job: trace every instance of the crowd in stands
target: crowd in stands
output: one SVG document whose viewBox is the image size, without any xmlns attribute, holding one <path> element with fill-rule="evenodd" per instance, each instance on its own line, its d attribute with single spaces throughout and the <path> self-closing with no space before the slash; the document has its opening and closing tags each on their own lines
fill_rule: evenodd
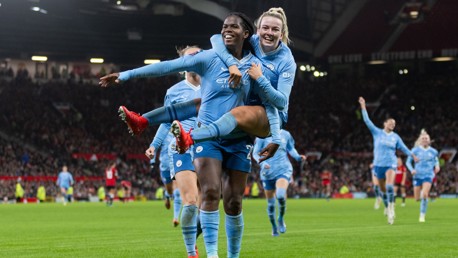
<svg viewBox="0 0 458 258">
<path fill-rule="evenodd" d="M 52 79 L 38 83 L 30 78 L 23 71 L 15 76 L 9 72 L 0 74 L 0 181 L 0 197 L 13 198 L 16 181 L 5 178 L 57 176 L 62 165 L 66 164 L 76 180 L 74 197 L 78 199 L 86 199 L 91 195 L 96 195 L 96 189 L 104 183 L 104 170 L 111 158 L 117 158 L 120 179 L 132 181 L 132 194 L 136 196 L 143 195 L 151 200 L 161 183 L 157 165 L 152 172 L 149 163 L 143 155 L 154 135 L 156 127 L 149 128 L 142 136 L 133 137 L 128 134 L 126 125 L 118 119 L 117 108 L 121 105 L 142 113 L 162 105 L 166 89 L 181 79 L 177 76 L 130 81 L 117 87 L 101 88 L 96 84 L 70 79 L 65 81 Z M 412 147 L 422 128 L 426 129 L 431 136 L 435 148 L 440 150 L 447 147 L 458 148 L 457 104 L 453 97 L 457 95 L 458 77 L 452 74 L 447 76 L 422 75 L 407 77 L 375 76 L 343 79 L 337 76 L 321 80 L 309 80 L 302 76 L 298 76 L 291 95 L 289 110 L 289 119 L 286 128 L 293 135 L 299 154 L 318 152 L 320 156 L 311 155 L 305 165 L 293 163 L 295 168 L 292 185 L 289 189 L 289 196 L 306 197 L 322 197 L 320 173 L 326 169 L 333 173 L 332 184 L 333 192 L 337 193 L 339 188 L 345 185 L 353 192 L 365 192 L 372 196 L 372 188 L 369 165 L 372 158 L 372 139 L 369 131 L 362 120 L 357 99 L 361 95 L 367 99 L 369 113 L 374 124 L 381 127 L 385 117 L 390 116 L 396 119 L 396 131 L 403 139 L 407 146 Z M 438 176 L 439 193 L 458 193 L 458 178 L 456 162 L 442 160 L 442 170 Z M 33 196 L 40 184 L 44 184 L 50 197 L 57 194 L 57 188 L 53 180 L 23 180 L 26 195 Z M 254 163 L 249 183 L 259 182 L 258 166 Z M 88 159 L 74 154 L 104 154 L 109 156 L 95 156 Z"/>
</svg>

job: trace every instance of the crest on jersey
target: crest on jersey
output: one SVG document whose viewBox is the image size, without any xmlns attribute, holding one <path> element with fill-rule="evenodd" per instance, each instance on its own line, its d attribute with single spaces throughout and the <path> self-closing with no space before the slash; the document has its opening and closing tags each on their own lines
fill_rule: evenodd
<svg viewBox="0 0 458 258">
<path fill-rule="evenodd" d="M 176 163 L 176 167 L 181 167 L 182 165 L 182 161 L 180 160 L 179 159 Z"/>
<path fill-rule="evenodd" d="M 202 146 L 198 146 L 196 149 L 196 153 L 199 153 L 203 151 L 203 147 Z"/>
</svg>

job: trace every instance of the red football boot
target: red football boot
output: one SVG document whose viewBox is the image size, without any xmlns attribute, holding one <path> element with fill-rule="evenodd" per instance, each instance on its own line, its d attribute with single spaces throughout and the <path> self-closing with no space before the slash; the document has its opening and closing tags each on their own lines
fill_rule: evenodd
<svg viewBox="0 0 458 258">
<path fill-rule="evenodd" d="M 136 113 L 128 110 L 125 106 L 120 106 L 118 110 L 119 115 L 122 120 L 127 124 L 129 132 L 132 135 L 139 135 L 147 128 L 149 124 L 147 119 Z"/>
<path fill-rule="evenodd" d="M 181 123 L 177 120 L 174 120 L 171 126 L 171 131 L 174 136 L 175 136 L 176 140 L 176 147 L 177 151 L 181 154 L 184 154 L 194 143 L 193 139 L 192 139 L 190 134 L 192 130 L 191 128 L 189 132 L 185 132 L 185 131 L 182 127 Z"/>
</svg>

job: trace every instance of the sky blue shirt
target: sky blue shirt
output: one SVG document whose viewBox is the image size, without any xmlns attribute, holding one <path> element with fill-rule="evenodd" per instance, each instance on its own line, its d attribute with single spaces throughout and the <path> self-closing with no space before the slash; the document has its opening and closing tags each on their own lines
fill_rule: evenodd
<svg viewBox="0 0 458 258">
<path fill-rule="evenodd" d="M 263 76 L 257 79 L 257 86 L 261 86 L 261 97 L 280 111 L 280 115 L 284 123 L 287 123 L 288 113 L 289 98 L 294 82 L 297 66 L 291 51 L 287 45 L 280 41 L 279 45 L 276 50 L 266 53 L 262 49 L 258 35 L 253 35 L 250 39 L 250 43 L 254 50 L 256 56 L 262 61 L 261 63 L 263 67 Z M 211 37 L 212 46 L 222 58 L 227 66 L 236 65 L 236 60 L 227 50 L 220 34 Z"/>
<path fill-rule="evenodd" d="M 293 170 L 292 165 L 289 159 L 288 154 L 294 159 L 299 162 L 301 161 L 301 157 L 295 148 L 295 142 L 291 135 L 288 131 L 282 129 L 280 132 L 281 138 L 281 143 L 277 151 L 273 157 L 267 160 L 260 163 L 261 171 L 261 180 L 271 180 L 276 178 L 277 176 L 284 175 L 288 177 L 291 177 Z M 253 150 L 253 157 L 258 163 L 259 157 L 260 159 L 259 152 L 271 142 L 271 136 L 267 138 L 256 138 L 255 144 Z M 270 168 L 266 168 L 265 165 L 270 165 Z"/>
<path fill-rule="evenodd" d="M 66 171 L 61 171 L 58 176 L 57 182 L 57 186 L 58 185 L 60 186 L 58 187 L 69 188 L 74 182 L 73 178 L 70 172 Z"/>
<path fill-rule="evenodd" d="M 201 89 L 200 85 L 196 87 L 186 80 L 182 80 L 167 90 L 164 101 L 164 106 L 170 106 L 179 103 L 189 101 L 194 99 L 201 98 Z M 150 146 L 154 147 L 155 149 L 159 148 L 166 137 L 168 137 L 169 131 L 170 131 L 171 123 L 163 123 L 156 132 L 156 134 Z M 194 117 L 189 119 L 181 121 L 180 122 L 182 125 L 184 130 L 187 132 L 194 127 L 196 122 L 196 118 Z"/>
<path fill-rule="evenodd" d="M 409 171 L 416 170 L 415 178 L 425 178 L 427 177 L 434 178 L 434 172 L 435 166 L 439 166 L 438 154 L 437 150 L 431 147 L 425 148 L 421 146 L 417 146 L 412 149 L 412 153 L 416 155 L 420 162 L 415 163 L 413 168 L 412 164 L 413 158 L 410 156 L 407 158 L 406 165 Z"/>
<path fill-rule="evenodd" d="M 397 161 L 396 150 L 399 149 L 403 152 L 408 156 L 411 157 L 411 152 L 406 146 L 402 140 L 399 135 L 394 132 L 387 133 L 382 129 L 375 126 L 369 118 L 367 111 L 368 110 L 362 109 L 363 119 L 370 131 L 373 137 L 374 153 L 374 160 L 373 162 L 374 166 L 383 167 L 388 167 L 397 168 Z"/>
<path fill-rule="evenodd" d="M 198 116 L 198 121 L 203 124 L 207 125 L 217 120 L 224 114 L 236 107 L 244 105 L 247 100 L 254 83 L 246 72 L 254 61 L 260 60 L 250 53 L 246 52 L 244 57 L 240 60 L 237 60 L 239 69 L 243 75 L 240 87 L 233 89 L 228 85 L 229 72 L 226 66 L 213 50 L 204 50 L 192 55 L 186 55 L 176 59 L 148 65 L 143 67 L 123 72 L 120 73 L 119 79 L 122 81 L 134 78 L 161 76 L 182 71 L 189 71 L 197 73 L 201 76 L 201 104 Z"/>
</svg>

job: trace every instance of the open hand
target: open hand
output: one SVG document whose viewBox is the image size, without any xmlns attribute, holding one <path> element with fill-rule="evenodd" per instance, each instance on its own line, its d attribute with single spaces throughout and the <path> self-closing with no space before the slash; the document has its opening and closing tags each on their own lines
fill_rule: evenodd
<svg viewBox="0 0 458 258">
<path fill-rule="evenodd" d="M 119 78 L 118 80 L 119 74 L 120 73 L 114 73 L 107 75 L 100 78 L 99 85 L 102 87 L 107 87 L 111 85 L 112 84 L 119 84 L 120 82 Z"/>
</svg>

